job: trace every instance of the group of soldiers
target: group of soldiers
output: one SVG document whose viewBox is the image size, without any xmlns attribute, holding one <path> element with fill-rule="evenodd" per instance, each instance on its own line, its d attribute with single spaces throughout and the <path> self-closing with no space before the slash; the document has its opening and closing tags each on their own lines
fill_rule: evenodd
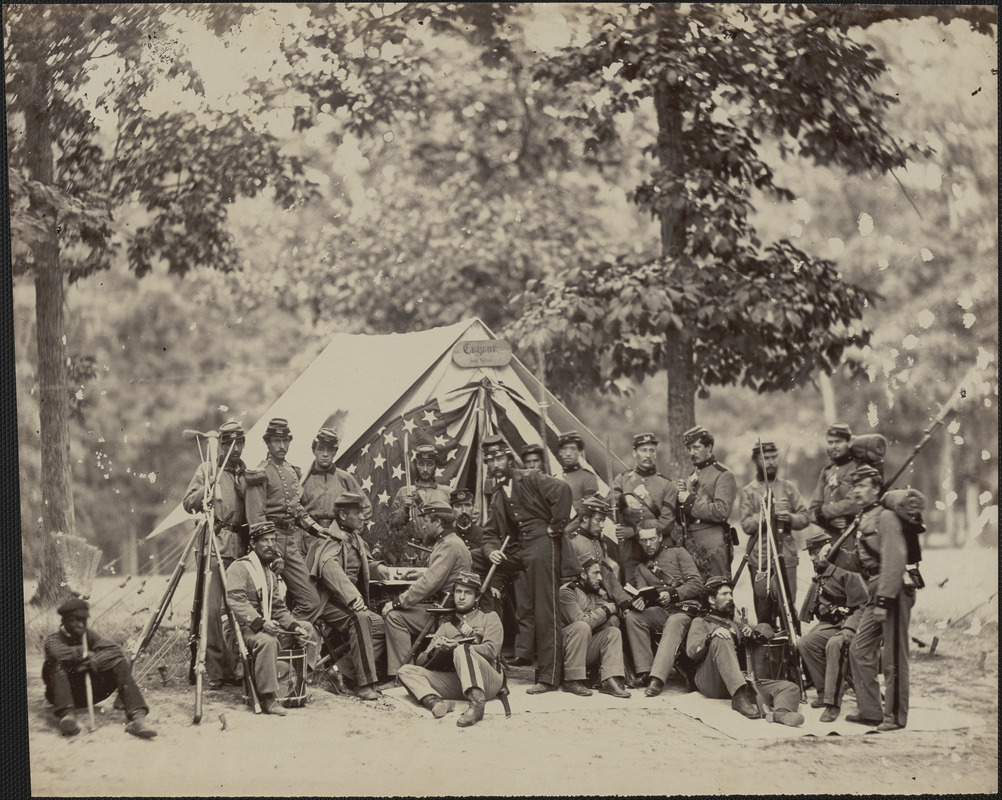
<svg viewBox="0 0 1002 800">
<path fill-rule="evenodd" d="M 456 700 L 468 702 L 456 723 L 464 728 L 483 719 L 485 702 L 506 691 L 506 667 L 535 665 L 529 695 L 556 691 L 630 698 L 629 688 L 658 696 L 674 671 L 707 697 L 726 698 L 740 715 L 799 726 L 802 689 L 786 675 L 755 674 L 753 646 L 790 627 L 799 552 L 794 533 L 816 525 L 806 542 L 816 572 L 799 617 L 818 623 L 795 644 L 825 722 L 836 719 L 851 675 L 859 713 L 845 718 L 886 731 L 905 727 L 908 708 L 908 621 L 915 594 L 901 508 L 882 501 L 882 471 L 853 458 L 849 427 L 836 423 L 827 429 L 828 464 L 808 505 L 794 483 L 779 477 L 776 445 L 760 441 L 751 455 L 757 478 L 739 491 L 734 473 L 714 458 L 714 436 L 700 425 L 685 432 L 683 441 L 694 467 L 690 475 L 672 480 L 657 472 L 657 437 L 647 432 L 633 437 L 634 467 L 614 477 L 609 495 L 601 496 L 597 476 L 583 464 L 584 439 L 573 430 L 559 437 L 560 477 L 544 472 L 541 446 L 529 445 L 515 457 L 502 436 L 486 436 L 481 443 L 487 493 L 486 523 L 477 525 L 473 493 L 436 484 L 439 455 L 433 445 L 418 446 L 412 455 L 413 481 L 399 490 L 391 506 L 389 525 L 418 537 L 428 551 L 427 566 L 403 592 L 373 609 L 369 583 L 391 575 L 364 539 L 373 508 L 355 477 L 334 465 L 339 443 L 337 432 L 324 427 L 313 437 L 313 461 L 305 475 L 285 459 L 292 436 L 287 420 L 274 418 L 264 433 L 268 456 L 253 470 L 242 461 L 245 433 L 237 421 L 219 428 L 219 479 L 207 493 L 205 469 L 195 472 L 182 504 L 191 513 L 212 508 L 221 569 L 214 571 L 206 594 L 210 609 L 205 666 L 210 690 L 244 681 L 234 639 L 241 637 L 252 657 L 253 682 L 264 713 L 283 715 L 277 666 L 278 650 L 292 641 L 308 646 L 320 634 L 340 637 L 349 647 L 332 672 L 361 700 L 376 700 L 388 686 L 401 685 L 437 719 L 450 712 Z M 121 649 L 101 644 L 86 628 L 86 603 L 77 599 L 60 608 L 64 625 L 46 641 L 45 683 L 62 732 L 74 735 L 84 673 L 121 694 L 134 735 L 150 736 L 145 705 Z M 754 591 L 755 628 L 734 611 L 732 564 L 739 536 L 728 522 L 737 503 L 739 528 L 749 537 L 740 569 L 747 565 Z M 516 634 L 512 653 L 503 658 L 504 630 L 498 597 L 514 597 Z M 611 525 L 618 543 L 618 561 L 610 557 L 604 531 Z M 857 534 L 844 548 L 831 545 L 851 525 Z M 877 678 L 881 662 L 885 681 L 882 701 Z"/>
</svg>

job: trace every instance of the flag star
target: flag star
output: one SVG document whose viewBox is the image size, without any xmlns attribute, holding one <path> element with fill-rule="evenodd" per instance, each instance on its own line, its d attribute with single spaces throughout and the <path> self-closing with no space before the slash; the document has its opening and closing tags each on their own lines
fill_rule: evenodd
<svg viewBox="0 0 1002 800">
<path fill-rule="evenodd" d="M 377 455 L 373 460 L 373 469 L 382 468 L 386 461 L 385 457 L 381 455 Z"/>
<path fill-rule="evenodd" d="M 444 468 L 440 467 L 435 469 L 435 475 L 436 477 L 440 477 L 442 476 L 444 472 Z"/>
<path fill-rule="evenodd" d="M 388 445 L 392 445 L 398 440 L 392 431 L 387 431 L 383 436 L 384 443 Z"/>
<path fill-rule="evenodd" d="M 392 468 L 392 475 L 393 479 L 402 480 L 404 477 L 404 471 L 401 465 L 397 465 Z"/>
<path fill-rule="evenodd" d="M 433 410 L 430 409 L 423 414 L 425 421 L 428 425 L 432 425 L 436 420 L 436 416 Z"/>
<path fill-rule="evenodd" d="M 412 419 L 405 419 L 403 423 L 403 429 L 409 433 L 413 432 L 417 426 L 415 421 Z"/>
<path fill-rule="evenodd" d="M 434 440 L 437 446 L 441 447 L 445 445 L 447 441 L 447 437 L 439 435 L 441 436 L 436 436 Z"/>
<path fill-rule="evenodd" d="M 377 495 L 377 498 L 380 504 L 385 505 L 389 503 L 389 494 L 384 490 Z"/>
<path fill-rule="evenodd" d="M 367 492 L 371 491 L 372 487 L 372 481 L 371 477 L 367 477 L 360 483 L 363 490 Z"/>
<path fill-rule="evenodd" d="M 347 467 L 345 471 L 353 475 L 355 474 L 357 468 L 357 464 L 352 464 Z"/>
<path fill-rule="evenodd" d="M 366 444 L 360 451 L 360 455 L 363 456 L 367 454 L 370 446 L 370 444 Z"/>
</svg>

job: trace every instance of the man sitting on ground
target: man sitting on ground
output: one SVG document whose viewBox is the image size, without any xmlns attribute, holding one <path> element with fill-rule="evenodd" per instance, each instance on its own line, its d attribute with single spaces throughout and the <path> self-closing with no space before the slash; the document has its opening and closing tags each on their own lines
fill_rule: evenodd
<svg viewBox="0 0 1002 800">
<path fill-rule="evenodd" d="M 52 705 L 62 733 L 69 736 L 79 733 L 80 727 L 74 715 L 74 708 L 86 708 L 88 704 L 85 676 L 89 672 L 91 676 L 93 702 L 100 702 L 116 691 L 129 719 L 125 732 L 146 740 L 158 734 L 144 722 L 148 712 L 148 707 L 133 677 L 130 664 L 121 647 L 96 635 L 87 629 L 89 606 L 84 599 L 72 599 L 65 602 L 57 610 L 63 620 L 60 629 L 47 637 L 44 643 L 45 660 L 42 675 L 46 687 L 45 696 Z M 86 656 L 84 652 L 84 637 L 86 637 Z"/>
<path fill-rule="evenodd" d="M 456 722 L 459 727 L 472 726 L 483 718 L 485 703 L 497 695 L 503 684 L 503 674 L 494 666 L 503 641 L 503 626 L 496 612 L 483 612 L 475 607 L 481 582 L 475 573 L 462 572 L 455 583 L 453 593 L 455 612 L 442 621 L 426 651 L 419 657 L 416 665 L 406 664 L 399 668 L 398 677 L 409 693 L 437 718 L 443 717 L 453 709 L 453 700 L 468 699 L 468 707 Z"/>
</svg>

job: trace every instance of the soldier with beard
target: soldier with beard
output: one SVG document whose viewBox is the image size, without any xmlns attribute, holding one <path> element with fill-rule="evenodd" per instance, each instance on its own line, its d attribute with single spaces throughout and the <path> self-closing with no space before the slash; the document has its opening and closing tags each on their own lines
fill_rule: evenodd
<svg viewBox="0 0 1002 800">
<path fill-rule="evenodd" d="M 346 471 L 335 467 L 334 462 L 338 451 L 339 441 L 336 432 L 329 428 L 320 428 L 312 444 L 314 459 L 303 482 L 301 503 L 310 516 L 320 524 L 329 526 L 336 516 L 336 500 L 348 492 L 361 498 L 362 506 L 361 519 L 365 521 L 371 518 L 372 506 L 356 479 Z"/>
<path fill-rule="evenodd" d="M 686 642 L 687 656 L 698 665 L 695 682 L 700 692 L 710 698 L 731 698 L 732 708 L 751 720 L 763 717 L 757 706 L 755 687 L 748 682 L 740 663 L 739 648 L 743 651 L 745 643 L 751 636 L 752 630 L 746 623 L 739 625 L 735 620 L 735 607 L 732 588 L 727 578 L 714 576 L 705 581 L 705 613 L 692 622 Z M 799 688 L 791 681 L 760 679 L 755 683 L 764 701 L 772 705 L 774 722 L 794 726 L 802 725 L 804 718 L 798 711 L 800 696 Z"/>
<path fill-rule="evenodd" d="M 391 505 L 388 523 L 392 531 L 409 533 L 413 538 L 421 538 L 413 518 L 423 506 L 432 502 L 449 504 L 450 494 L 447 488 L 437 483 L 435 479 L 438 457 L 438 453 L 434 445 L 421 445 L 415 448 L 412 460 L 414 483 L 411 487 L 404 485 L 398 491 Z"/>
<path fill-rule="evenodd" d="M 562 629 L 558 596 L 565 528 L 572 511 L 571 487 L 565 482 L 535 470 L 513 469 L 509 450 L 503 438 L 496 435 L 483 438 L 482 445 L 485 471 L 494 479 L 496 487 L 492 497 L 484 544 L 492 563 L 499 564 L 503 561 L 499 548 L 506 535 L 511 540 L 506 555 L 516 567 L 524 567 L 527 594 L 518 597 L 520 626 L 524 615 L 531 615 L 537 660 L 536 683 L 526 691 L 532 694 L 554 691 L 560 687 L 563 662 L 562 653 Z"/>
<path fill-rule="evenodd" d="M 852 497 L 853 489 L 851 475 L 861 465 L 851 458 L 850 450 L 852 434 L 848 425 L 841 423 L 834 423 L 828 427 L 826 435 L 827 452 L 830 462 L 822 471 L 808 508 L 810 519 L 832 536 L 838 536 L 853 518 L 858 510 Z"/>
<path fill-rule="evenodd" d="M 563 626 L 565 691 L 581 696 L 589 696 L 593 693 L 585 684 L 588 666 L 598 665 L 601 683 L 600 692 L 616 697 L 629 699 L 630 695 L 623 686 L 625 672 L 621 633 L 616 604 L 611 600 L 602 585 L 601 564 L 590 558 L 585 561 L 581 572 L 577 578 L 561 587 L 559 594 Z"/>
<path fill-rule="evenodd" d="M 785 577 L 792 597 L 796 598 L 796 577 L 799 554 L 793 531 L 803 530 L 808 524 L 808 512 L 799 491 L 791 481 L 778 478 L 778 450 L 773 442 L 764 442 L 753 447 L 752 460 L 757 478 L 741 490 L 738 500 L 740 525 L 749 538 L 746 553 L 750 572 L 753 579 L 754 604 L 757 622 L 770 624 L 775 628 L 782 627 L 776 622 L 780 616 L 779 593 L 781 589 L 775 572 L 778 559 L 770 563 L 766 558 L 765 525 L 763 503 L 768 488 L 772 493 L 772 510 L 771 525 L 774 535 L 774 542 L 785 564 Z"/>
<path fill-rule="evenodd" d="M 609 502 L 620 508 L 622 525 L 617 526 L 616 533 L 619 540 L 620 579 L 624 583 L 633 583 L 635 566 L 643 559 L 643 552 L 637 541 L 637 531 L 641 529 L 655 529 L 663 538 L 670 539 L 675 525 L 672 484 L 667 478 L 658 473 L 656 463 L 658 439 L 651 433 L 643 433 L 633 436 L 633 451 L 636 467 L 613 478 Z"/>
<path fill-rule="evenodd" d="M 640 563 L 635 571 L 637 588 L 652 587 L 659 590 L 658 603 L 649 605 L 639 596 L 632 601 L 632 607 L 626 612 L 625 626 L 636 673 L 635 686 L 642 686 L 650 675 L 645 691 L 645 696 L 654 697 L 660 693 L 674 666 L 677 653 L 686 636 L 703 590 L 703 581 L 691 556 L 683 548 L 664 544 L 661 536 L 654 530 L 640 530 L 639 541 L 646 559 Z M 660 636 L 656 654 L 652 654 L 651 633 Z"/>
<path fill-rule="evenodd" d="M 737 494 L 737 486 L 734 474 L 716 460 L 713 454 L 714 436 L 701 426 L 696 426 L 683 433 L 683 439 L 695 470 L 688 479 L 678 479 L 675 484 L 677 521 L 682 525 L 686 548 L 691 554 L 704 577 L 729 575 L 734 545 L 728 520 Z"/>
<path fill-rule="evenodd" d="M 573 507 L 576 513 L 580 512 L 581 504 L 585 497 L 597 494 L 599 489 L 598 480 L 594 472 L 581 465 L 580 460 L 584 450 L 584 440 L 577 431 L 571 431 L 561 435 L 558 440 L 559 449 L 558 454 L 563 470 L 562 479 L 571 486 Z"/>
<path fill-rule="evenodd" d="M 818 692 L 818 698 L 811 707 L 826 707 L 819 720 L 826 723 L 834 721 L 839 715 L 848 658 L 848 649 L 854 636 L 868 598 L 867 589 L 860 576 L 828 562 L 822 555 L 823 548 L 832 541 L 825 532 L 817 532 L 808 537 L 806 549 L 814 564 L 815 574 L 800 614 L 801 622 L 808 622 L 815 617 L 819 623 L 797 641 L 798 650 Z"/>
<path fill-rule="evenodd" d="M 223 570 L 247 551 L 249 542 L 245 505 L 246 481 L 246 466 L 241 457 L 245 442 L 244 432 L 239 422 L 229 420 L 219 428 L 219 462 L 221 469 L 215 491 L 215 497 L 208 498 L 214 510 L 216 539 Z M 239 683 L 241 668 L 236 653 L 224 642 L 222 618 L 220 610 L 223 596 L 219 574 L 213 563 L 206 601 L 209 605 L 208 624 L 206 634 L 206 655 L 205 666 L 209 689 L 220 689 L 224 683 Z M 205 470 L 200 466 L 191 479 L 182 502 L 183 507 L 190 513 L 197 513 L 203 510 L 205 487 Z M 200 564 L 196 571 L 201 572 Z"/>
<path fill-rule="evenodd" d="M 563 578 L 565 582 L 574 580 L 581 573 L 584 563 L 589 559 L 597 561 L 601 567 L 603 586 L 617 606 L 624 609 L 630 605 L 632 597 L 623 589 L 616 570 L 607 555 L 603 539 L 603 529 L 607 518 L 612 512 L 610 505 L 596 494 L 584 499 L 578 516 L 569 523 L 566 535 L 570 548 L 563 566 Z"/>
</svg>

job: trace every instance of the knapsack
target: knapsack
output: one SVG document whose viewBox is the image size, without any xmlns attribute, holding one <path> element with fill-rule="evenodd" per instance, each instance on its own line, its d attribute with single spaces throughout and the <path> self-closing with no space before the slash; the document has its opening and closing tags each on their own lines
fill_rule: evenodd
<svg viewBox="0 0 1002 800">
<path fill-rule="evenodd" d="M 887 491 L 881 498 L 881 503 L 884 507 L 893 512 L 902 520 L 902 527 L 906 542 L 908 564 L 918 564 L 921 559 L 921 548 L 918 536 L 926 531 L 922 516 L 926 503 L 924 495 L 916 489 L 911 488 Z"/>
<path fill-rule="evenodd" d="M 887 440 L 882 434 L 864 434 L 853 438 L 850 447 L 850 455 L 853 460 L 866 464 L 882 471 L 887 447 Z"/>
</svg>

